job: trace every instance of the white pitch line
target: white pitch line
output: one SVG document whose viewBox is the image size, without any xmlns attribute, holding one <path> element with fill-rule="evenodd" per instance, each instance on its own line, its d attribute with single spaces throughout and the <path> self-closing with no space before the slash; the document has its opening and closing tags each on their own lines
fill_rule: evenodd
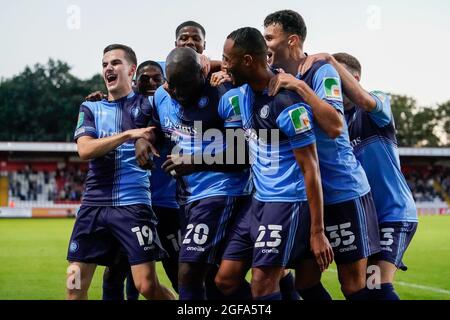
<svg viewBox="0 0 450 320">
<path fill-rule="evenodd" d="M 399 281 L 395 281 L 394 284 L 396 284 L 409 287 L 414 288 L 420 289 L 437 293 L 440 293 L 450 295 L 450 290 L 446 290 L 444 289 L 427 286 L 410 283 Z"/>
<path fill-rule="evenodd" d="M 445 294 L 450 295 L 450 290 L 446 290 L 444 289 L 438 288 L 422 285 L 400 281 L 395 281 L 394 284 L 398 284 L 399 285 L 413 288 L 420 289 L 432 292 Z M 330 269 L 332 268 L 326 270 L 328 271 L 336 273 L 337 273 L 337 270 L 335 269 Z"/>
</svg>

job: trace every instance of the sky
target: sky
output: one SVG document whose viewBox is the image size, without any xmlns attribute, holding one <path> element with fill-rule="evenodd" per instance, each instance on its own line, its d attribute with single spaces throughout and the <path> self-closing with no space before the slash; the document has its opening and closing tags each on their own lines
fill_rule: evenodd
<svg viewBox="0 0 450 320">
<path fill-rule="evenodd" d="M 49 58 L 59 59 L 68 63 L 76 76 L 85 79 L 101 71 L 102 49 L 110 43 L 122 43 L 131 46 L 136 52 L 139 61 L 150 60 L 163 60 L 174 46 L 176 26 L 187 20 L 195 20 L 206 28 L 206 54 L 213 59 L 221 59 L 224 40 L 230 32 L 240 27 L 251 26 L 263 30 L 263 20 L 269 14 L 280 9 L 291 9 L 300 13 L 305 20 L 308 30 L 304 50 L 310 54 L 322 52 L 347 52 L 357 57 L 363 66 L 362 83 L 367 90 L 379 90 L 412 96 L 423 106 L 431 106 L 450 100 L 450 90 L 444 80 L 450 73 L 450 0 L 409 1 L 403 0 L 347 0 L 335 1 L 271 0 L 248 1 L 238 0 L 146 0 L 109 1 L 97 0 L 42 0 L 36 1 L 14 0 L 0 0 L 0 78 L 8 78 L 19 73 L 28 65 L 47 62 Z"/>
</svg>

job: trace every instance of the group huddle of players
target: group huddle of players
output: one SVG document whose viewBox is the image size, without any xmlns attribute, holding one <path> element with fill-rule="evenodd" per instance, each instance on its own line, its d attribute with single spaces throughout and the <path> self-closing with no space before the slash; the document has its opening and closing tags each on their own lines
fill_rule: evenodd
<svg viewBox="0 0 450 320">
<path fill-rule="evenodd" d="M 137 299 L 140 293 L 147 299 L 177 299 L 172 290 L 159 283 L 154 261 L 161 261 L 174 289 L 182 300 L 300 300 L 332 300 L 321 280 L 321 274 L 335 261 L 342 292 L 348 300 L 399 300 L 392 285 L 397 268 L 406 270 L 402 257 L 417 228 L 417 213 L 411 193 L 401 171 L 389 96 L 379 91 L 367 92 L 360 86 L 361 66 L 355 57 L 345 53 L 307 55 L 303 50 L 307 29 L 303 18 L 296 11 L 284 10 L 269 14 L 264 21 L 264 34 L 254 28 L 244 27 L 230 33 L 224 43 L 222 61 L 211 61 L 202 54 L 205 48 L 205 29 L 199 24 L 190 20 L 177 27 L 175 46 L 164 63 L 145 61 L 138 66 L 135 53 L 129 46 L 114 44 L 105 48 L 102 62 L 107 94 L 93 93 L 81 105 L 75 135 L 80 158 L 89 162 L 84 194 L 70 240 L 67 259 L 80 276 L 79 284 L 67 288 L 67 299 L 86 299 L 89 286 L 97 265 L 107 266 L 103 278 L 103 299 L 124 299 L 124 281 L 127 277 L 127 299 Z M 367 267 L 373 264 L 378 274 L 376 285 L 367 286 Z M 252 274 L 250 284 L 245 277 L 250 269 Z"/>
</svg>

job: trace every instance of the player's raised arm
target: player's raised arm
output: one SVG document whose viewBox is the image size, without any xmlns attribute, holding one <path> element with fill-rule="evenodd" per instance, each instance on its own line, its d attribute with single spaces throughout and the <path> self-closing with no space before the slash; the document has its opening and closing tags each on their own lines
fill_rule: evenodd
<svg viewBox="0 0 450 320">
<path fill-rule="evenodd" d="M 365 110 L 369 112 L 376 108 L 377 103 L 374 97 L 361 86 L 359 82 L 360 74 L 355 73 L 354 71 L 348 70 L 345 66 L 338 62 L 334 56 L 329 54 L 324 53 L 322 54 L 314 55 L 319 59 L 324 59 L 334 67 L 339 74 L 344 92 L 349 99 L 354 103 Z"/>
<path fill-rule="evenodd" d="M 389 95 L 380 91 L 367 92 L 360 84 L 361 72 L 362 68 L 360 62 L 354 57 L 346 53 L 336 53 L 331 57 L 339 66 L 339 70 L 345 73 L 344 77 L 347 84 L 347 88 L 344 92 L 348 98 L 344 106 L 346 110 L 351 108 L 353 106 L 363 109 L 379 128 L 385 127 L 393 121 L 393 117 L 391 108 Z"/>
<path fill-rule="evenodd" d="M 84 136 L 80 137 L 77 141 L 77 147 L 79 155 L 82 160 L 88 160 L 100 157 L 105 155 L 111 151 L 114 150 L 126 141 L 136 139 L 142 138 L 146 139 L 150 139 L 150 132 L 155 128 L 149 127 L 148 128 L 136 129 L 132 129 L 109 137 L 101 138 L 95 138 L 88 136 Z"/>
</svg>

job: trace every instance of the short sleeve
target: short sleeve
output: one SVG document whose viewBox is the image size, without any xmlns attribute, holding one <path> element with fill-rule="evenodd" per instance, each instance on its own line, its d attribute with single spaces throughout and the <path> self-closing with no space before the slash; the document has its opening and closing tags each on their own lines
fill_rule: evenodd
<svg viewBox="0 0 450 320">
<path fill-rule="evenodd" d="M 315 143 L 315 135 L 313 129 L 313 116 L 310 108 L 307 104 L 301 103 L 298 103 L 282 108 L 276 118 L 276 123 L 278 127 L 289 139 L 290 144 L 293 149 L 297 148 L 301 148 L 311 144 Z"/>
<path fill-rule="evenodd" d="M 344 113 L 343 102 L 343 97 L 342 92 L 341 81 L 338 73 L 332 65 L 328 64 L 324 64 L 315 72 L 312 83 L 313 89 L 317 96 L 331 105 L 342 114 Z"/>
<path fill-rule="evenodd" d="M 83 104 L 80 106 L 77 125 L 75 130 L 74 139 L 75 143 L 81 136 L 89 136 L 94 138 L 98 138 L 98 135 L 94 116 L 90 108 Z"/>
<path fill-rule="evenodd" d="M 374 91 L 369 94 L 376 100 L 376 107 L 370 112 L 368 114 L 378 127 L 384 127 L 391 123 L 392 119 L 392 113 L 390 103 L 390 96 L 380 91 Z"/>
<path fill-rule="evenodd" d="M 219 116 L 224 120 L 224 124 L 225 128 L 242 128 L 241 107 L 241 96 L 238 90 L 233 90 L 222 96 L 219 102 L 218 111 Z"/>
</svg>

